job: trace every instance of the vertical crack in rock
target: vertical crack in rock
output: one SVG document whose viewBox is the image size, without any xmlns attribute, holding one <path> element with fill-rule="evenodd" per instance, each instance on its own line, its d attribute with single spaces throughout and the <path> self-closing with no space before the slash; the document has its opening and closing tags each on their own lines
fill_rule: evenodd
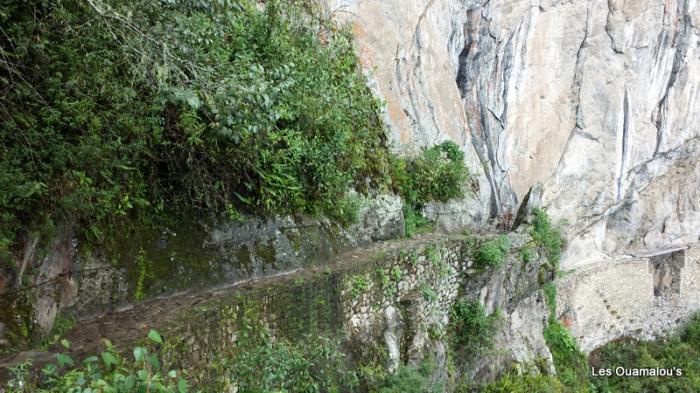
<svg viewBox="0 0 700 393">
<path fill-rule="evenodd" d="M 617 196 L 616 200 L 618 204 L 621 201 L 622 193 L 622 184 L 627 158 L 628 150 L 629 128 L 629 99 L 626 85 L 623 103 L 623 120 L 621 140 L 621 151 L 620 164 L 617 179 Z"/>
<path fill-rule="evenodd" d="M 486 72 L 494 73 L 495 71 L 485 71 L 485 69 L 493 68 L 493 64 L 486 58 L 486 54 L 496 52 L 497 54 L 499 44 L 495 36 L 491 34 L 488 19 L 483 9 L 467 11 L 467 22 L 464 26 L 464 46 L 459 56 L 456 83 L 462 99 L 465 112 L 467 116 L 467 125 L 472 136 L 472 143 L 481 163 L 490 188 L 489 215 L 491 219 L 497 217 L 499 211 L 500 201 L 496 176 L 493 166 L 493 152 L 491 148 L 489 126 L 487 103 L 488 99 L 488 86 L 482 86 L 480 75 Z M 483 36 L 486 40 L 480 40 Z"/>
<path fill-rule="evenodd" d="M 433 5 L 436 0 L 430 0 L 426 5 L 417 19 L 410 43 L 405 46 L 398 45 L 395 56 L 395 69 L 394 69 L 396 84 L 401 93 L 399 95 L 403 111 L 413 127 L 420 129 L 413 132 L 414 136 L 420 135 L 425 138 L 416 141 L 419 145 L 428 145 L 433 139 L 425 137 L 427 133 L 419 130 L 424 127 L 433 130 L 435 139 L 441 132 L 435 107 L 426 88 L 429 84 L 425 80 L 422 69 L 424 47 L 422 33 L 422 26 L 426 19 L 427 12 Z"/>
<path fill-rule="evenodd" d="M 464 31 L 464 45 L 458 57 L 458 68 L 456 78 L 456 83 L 461 96 L 467 120 L 468 129 L 472 136 L 472 143 L 482 165 L 491 190 L 489 213 L 489 218 L 494 219 L 505 209 L 513 208 L 516 204 L 517 197 L 512 189 L 508 172 L 508 162 L 503 162 L 509 105 L 509 86 L 517 59 L 519 41 L 529 27 L 529 14 L 523 16 L 517 26 L 501 38 L 492 31 L 489 2 L 485 2 L 483 7 L 468 11 Z"/>
<path fill-rule="evenodd" d="M 688 12 L 688 0 L 679 3 L 677 27 L 674 33 L 672 44 L 676 49 L 674 56 L 672 68 L 667 85 L 656 109 L 652 115 L 652 121 L 654 124 L 657 132 L 656 139 L 656 144 L 653 156 L 654 158 L 659 154 L 664 137 L 663 132 L 667 114 L 668 106 L 668 100 L 684 62 L 685 53 L 688 45 L 688 33 L 691 22 Z"/>
<path fill-rule="evenodd" d="M 615 8 L 613 0 L 608 0 L 607 4 L 608 8 L 608 11 L 605 28 L 605 31 L 611 42 L 611 48 L 614 53 L 620 54 L 625 52 L 616 45 L 615 38 L 612 31 L 613 27 L 612 25 L 613 21 L 612 20 L 614 16 Z"/>
<path fill-rule="evenodd" d="M 576 97 L 574 106 L 575 122 L 574 126 L 571 132 L 558 162 L 557 167 L 560 168 L 563 162 L 564 158 L 568 153 L 571 140 L 576 133 L 584 128 L 580 107 L 583 77 L 583 67 L 585 60 L 585 48 L 590 32 L 591 7 L 590 0 L 587 2 L 586 15 L 586 19 L 584 31 L 584 35 L 582 39 L 576 54 L 575 70 L 572 88 Z"/>
</svg>

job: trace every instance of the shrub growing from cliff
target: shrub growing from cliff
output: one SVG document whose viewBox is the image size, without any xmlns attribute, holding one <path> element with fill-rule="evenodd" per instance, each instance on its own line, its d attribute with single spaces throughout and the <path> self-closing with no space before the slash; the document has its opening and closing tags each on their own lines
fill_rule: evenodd
<svg viewBox="0 0 700 393">
<path fill-rule="evenodd" d="M 537 208 L 532 211 L 533 217 L 531 233 L 532 240 L 544 250 L 549 262 L 554 270 L 558 270 L 561 257 L 561 253 L 565 243 L 565 239 L 561 233 L 560 229 L 552 224 L 551 220 L 545 210 Z"/>
<path fill-rule="evenodd" d="M 412 158 L 394 158 L 391 173 L 394 187 L 405 202 L 404 212 L 406 229 L 406 235 L 410 237 L 418 229 L 430 222 L 421 213 L 422 208 L 431 201 L 444 202 L 464 196 L 463 189 L 470 174 L 464 163 L 464 154 L 456 143 L 447 141 L 423 151 L 420 155 Z"/>
<path fill-rule="evenodd" d="M 558 380 L 566 387 L 566 391 L 575 392 L 587 392 L 589 389 L 588 370 L 586 358 L 579 348 L 578 345 L 567 328 L 557 319 L 557 293 L 556 286 L 552 282 L 545 284 L 542 288 L 549 311 L 548 325 L 543 332 L 544 337 L 552 356 Z"/>
<path fill-rule="evenodd" d="M 559 393 L 568 392 L 562 383 L 554 376 L 532 373 L 518 374 L 514 372 L 504 375 L 496 381 L 489 384 L 480 389 L 481 392 L 486 393 Z"/>
<path fill-rule="evenodd" d="M 311 1 L 267 1 L 262 9 L 256 1 L 197 2 L 185 0 L 163 2 L 54 0 L 4 3 L 0 8 L 0 23 L 3 27 L 0 53 L 4 60 L 0 69 L 0 191 L 0 252 L 10 252 L 18 230 L 34 230 L 50 222 L 73 221 L 97 238 L 116 223 L 136 218 L 148 222 L 165 212 L 207 214 L 227 211 L 236 217 L 240 211 L 259 214 L 324 213 L 339 221 L 352 219 L 355 205 L 343 201 L 350 187 L 362 191 L 389 186 L 388 157 L 376 101 L 371 94 L 353 53 L 350 34 L 317 16 Z M 426 191 L 442 197 L 437 190 Z"/>
<path fill-rule="evenodd" d="M 113 392 L 117 393 L 138 392 L 169 393 L 185 393 L 189 391 L 188 383 L 182 372 L 174 370 L 164 371 L 156 353 L 150 353 L 146 347 L 138 346 L 133 348 L 133 360 L 127 357 L 122 357 L 109 342 L 105 340 L 106 350 L 97 356 L 88 356 L 79 364 L 67 354 L 58 354 L 56 363 L 45 365 L 38 377 L 29 371 L 30 363 L 24 363 L 12 369 L 14 376 L 4 387 L 7 393 L 54 392 Z M 152 344 L 163 344 L 163 340 L 158 332 L 151 330 L 148 336 Z M 65 339 L 62 343 L 67 349 L 70 345 Z"/>
<path fill-rule="evenodd" d="M 443 385 L 434 383 L 430 379 L 430 375 L 434 368 L 427 362 L 423 362 L 420 367 L 416 369 L 403 365 L 399 366 L 395 374 L 388 374 L 381 385 L 376 391 L 378 393 L 440 393 L 445 391 Z"/>
<path fill-rule="evenodd" d="M 552 354 L 558 379 L 567 387 L 567 391 L 572 392 L 587 392 L 589 389 L 588 370 L 586 358 L 580 350 L 576 342 L 566 327 L 556 320 L 550 320 L 548 327 L 543 332 L 545 340 Z"/>
<path fill-rule="evenodd" d="M 482 267 L 491 267 L 500 266 L 505 260 L 510 250 L 510 241 L 507 235 L 501 235 L 496 238 L 484 241 L 474 250 L 473 257 L 476 265 Z"/>
<path fill-rule="evenodd" d="M 700 316 L 696 315 L 679 334 L 673 335 L 667 338 L 654 341 L 642 342 L 632 339 L 625 339 L 607 344 L 590 355 L 590 365 L 596 369 L 607 368 L 614 370 L 620 366 L 628 368 L 658 368 L 671 369 L 675 368 L 683 370 L 681 376 L 676 375 L 668 377 L 654 376 L 644 377 L 622 376 L 592 377 L 591 380 L 599 392 L 623 393 L 621 392 L 700 392 Z"/>
<path fill-rule="evenodd" d="M 450 330 L 453 348 L 465 352 L 470 356 L 474 356 L 492 348 L 493 344 L 493 337 L 496 332 L 497 324 L 501 314 L 497 311 L 490 315 L 487 315 L 482 305 L 477 301 L 473 301 L 459 300 L 454 304 L 450 313 Z"/>
</svg>

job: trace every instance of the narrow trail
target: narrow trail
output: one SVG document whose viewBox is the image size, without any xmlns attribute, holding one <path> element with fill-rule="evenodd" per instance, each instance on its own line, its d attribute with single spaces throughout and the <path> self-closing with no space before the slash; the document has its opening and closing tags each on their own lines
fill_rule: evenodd
<svg viewBox="0 0 700 393">
<path fill-rule="evenodd" d="M 355 248 L 338 255 L 326 264 L 306 269 L 298 269 L 263 277 L 256 277 L 205 290 L 193 292 L 180 292 L 157 297 L 137 303 L 125 305 L 115 309 L 111 312 L 81 319 L 70 331 L 62 336 L 71 343 L 70 349 L 66 350 L 59 344 L 54 344 L 47 351 L 31 350 L 0 358 L 0 381 L 7 379 L 8 368 L 31 358 L 35 364 L 44 364 L 51 361 L 58 352 L 67 353 L 77 360 L 104 349 L 102 339 L 108 339 L 120 349 L 128 348 L 134 342 L 146 337 L 150 329 L 161 329 L 182 314 L 184 310 L 189 310 L 198 305 L 224 298 L 249 289 L 290 283 L 300 278 L 310 277 L 317 273 L 330 270 L 337 271 L 370 261 L 379 253 L 417 247 L 448 238 L 448 235 L 432 234 L 423 234 L 410 239 L 391 240 L 372 244 L 366 247 Z"/>
</svg>

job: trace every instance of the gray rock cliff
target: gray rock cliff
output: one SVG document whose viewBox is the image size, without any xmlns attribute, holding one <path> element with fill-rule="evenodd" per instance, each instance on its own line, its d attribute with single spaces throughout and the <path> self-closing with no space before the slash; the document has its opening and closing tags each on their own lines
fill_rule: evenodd
<svg viewBox="0 0 700 393">
<path fill-rule="evenodd" d="M 479 226 L 500 216 L 514 214 L 532 186 L 543 183 L 542 204 L 556 220 L 567 220 L 569 244 L 563 267 L 577 267 L 605 256 L 651 252 L 697 241 L 700 236 L 700 101 L 700 6 L 696 0 L 609 0 L 567 1 L 499 0 L 489 1 L 455 0 L 323 0 L 323 7 L 342 23 L 353 23 L 358 53 L 373 81 L 373 88 L 386 103 L 384 117 L 390 137 L 398 150 L 410 151 L 451 138 L 467 150 L 467 163 L 478 181 L 475 194 L 458 205 L 431 207 L 446 227 Z"/>
</svg>

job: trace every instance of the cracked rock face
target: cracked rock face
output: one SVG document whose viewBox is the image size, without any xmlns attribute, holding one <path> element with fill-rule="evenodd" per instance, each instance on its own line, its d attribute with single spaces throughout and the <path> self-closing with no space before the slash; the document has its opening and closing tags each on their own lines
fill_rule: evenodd
<svg viewBox="0 0 700 393">
<path fill-rule="evenodd" d="M 529 190 L 536 184 L 543 184 L 542 202 L 555 219 L 568 221 L 570 246 L 563 265 L 572 268 L 600 256 L 627 253 L 647 253 L 697 241 L 700 236 L 700 36 L 700 3 L 696 0 L 635 0 L 541 1 L 512 0 L 324 0 L 324 7 L 340 21 L 354 23 L 359 57 L 372 77 L 372 87 L 386 102 L 385 118 L 389 135 L 398 148 L 408 152 L 452 138 L 467 151 L 467 163 L 479 184 L 459 209 L 452 205 L 444 210 L 471 213 L 440 215 L 444 226 L 481 225 L 490 219 L 514 213 Z"/>
</svg>

